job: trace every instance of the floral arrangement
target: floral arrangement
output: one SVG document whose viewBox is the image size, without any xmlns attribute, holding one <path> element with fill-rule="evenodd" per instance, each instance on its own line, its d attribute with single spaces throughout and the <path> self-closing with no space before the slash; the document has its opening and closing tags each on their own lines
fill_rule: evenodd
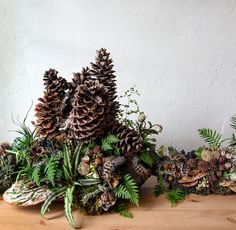
<svg viewBox="0 0 236 230">
<path fill-rule="evenodd" d="M 166 192 L 168 200 L 174 205 L 183 200 L 188 194 L 193 193 L 204 195 L 213 194 L 219 194 L 228 195 L 236 192 L 236 135 L 222 141 L 222 136 L 215 131 L 203 128 L 198 130 L 199 134 L 205 141 L 207 145 L 190 152 L 178 151 L 172 147 L 167 148 L 162 146 L 157 150 L 155 136 L 162 132 L 162 127 L 149 121 L 138 105 L 136 98 L 139 94 L 133 86 L 118 98 L 116 90 L 116 78 L 112 60 L 107 50 L 102 48 L 98 51 L 94 62 L 80 72 L 74 74 L 70 82 L 59 76 L 55 69 L 50 69 L 46 71 L 43 77 L 45 89 L 44 94 L 34 108 L 36 120 L 32 122 L 35 128 L 31 130 L 26 124 L 27 114 L 23 122 L 15 123 L 20 127 L 17 131 L 19 135 L 12 144 L 4 143 L 0 144 L 0 190 L 4 192 L 3 197 L 6 202 L 19 206 L 31 206 L 41 203 L 41 215 L 44 216 L 53 202 L 59 200 L 64 201 L 65 216 L 72 227 L 76 227 L 73 214 L 73 209 L 80 209 L 85 215 L 98 215 L 110 211 L 114 211 L 125 217 L 132 218 L 132 214 L 127 210 L 127 201 L 138 206 L 140 188 L 151 175 L 157 176 L 157 184 L 154 190 L 156 197 Z M 236 115 L 231 118 L 231 126 L 236 130 Z M 227 140 L 227 145 L 223 147 Z"/>
<path fill-rule="evenodd" d="M 157 163 L 155 144 L 156 139 L 152 136 L 161 133 L 161 126 L 152 124 L 141 111 L 134 97 L 138 94 L 137 90 L 133 87 L 120 97 L 123 104 L 117 100 L 116 85 L 116 79 L 113 68 L 112 60 L 106 49 L 99 49 L 95 61 L 90 67 L 83 68 L 80 73 L 74 73 L 72 80 L 68 82 L 62 77 L 58 76 L 58 72 L 54 69 L 47 70 L 43 77 L 45 88 L 44 94 L 35 107 L 35 115 L 36 119 L 33 123 L 35 129 L 31 130 L 26 124 L 26 117 L 23 122 L 18 122 L 19 130 L 19 135 L 12 144 L 2 144 L 1 152 L 1 174 L 4 174 L 3 181 L 0 181 L 0 186 L 5 188 L 11 186 L 3 195 L 4 201 L 19 206 L 29 206 L 42 203 L 41 216 L 45 215 L 54 200 L 64 200 L 65 213 L 67 220 L 72 227 L 76 227 L 72 210 L 78 208 L 88 215 L 95 215 L 114 210 L 123 216 L 132 218 L 132 214 L 126 208 L 126 199 L 137 206 L 139 202 L 139 193 L 140 187 L 153 173 Z M 137 120 L 129 119 L 137 114 Z M 6 170 L 4 164 L 8 165 Z"/>
<path fill-rule="evenodd" d="M 200 137 L 206 142 L 208 146 L 203 146 L 193 151 L 187 153 L 183 150 L 180 152 L 171 146 L 167 149 L 161 147 L 158 154 L 159 162 L 156 173 L 157 173 L 158 183 L 154 191 L 156 196 L 158 196 L 167 190 L 167 197 L 173 205 L 181 201 L 190 193 L 201 194 L 201 195 L 216 194 L 229 195 L 236 192 L 236 154 L 235 150 L 236 142 L 235 134 L 232 134 L 232 137 L 222 140 L 222 135 L 210 129 L 203 128 L 198 130 Z M 236 118 L 234 115 L 231 119 L 231 127 L 236 129 Z M 229 142 L 223 147 L 222 145 L 227 141 Z"/>
</svg>

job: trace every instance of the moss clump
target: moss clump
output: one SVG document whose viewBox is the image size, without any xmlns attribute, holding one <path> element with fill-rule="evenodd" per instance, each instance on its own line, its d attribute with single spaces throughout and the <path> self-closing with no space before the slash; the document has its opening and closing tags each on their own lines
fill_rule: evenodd
<svg viewBox="0 0 236 230">
<path fill-rule="evenodd" d="M 84 206 L 82 199 L 84 198 L 84 196 L 97 190 L 97 186 L 95 185 L 91 185 L 93 186 L 85 186 L 81 187 L 75 196 L 77 199 L 77 205 L 78 207 L 84 214 L 89 215 L 99 215 L 103 213 L 104 212 L 102 208 L 100 207 L 99 206 L 97 198 L 97 196 L 88 200 Z"/>
</svg>

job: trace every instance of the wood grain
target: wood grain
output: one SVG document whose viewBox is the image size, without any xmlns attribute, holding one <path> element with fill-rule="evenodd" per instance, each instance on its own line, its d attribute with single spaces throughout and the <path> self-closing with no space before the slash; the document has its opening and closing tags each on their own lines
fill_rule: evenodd
<svg viewBox="0 0 236 230">
<path fill-rule="evenodd" d="M 134 219 L 125 219 L 116 214 L 108 214 L 100 216 L 86 216 L 76 213 L 76 219 L 79 219 L 79 224 L 81 224 L 83 229 L 94 230 L 130 230 L 134 229 L 151 230 L 195 230 L 193 229 L 202 230 L 231 230 L 236 229 L 236 196 L 219 196 L 215 195 L 207 196 L 190 195 L 184 202 L 173 208 L 172 209 L 164 196 L 156 198 L 152 195 L 152 191 L 151 184 L 155 183 L 151 178 L 142 189 L 140 207 L 131 206 L 130 209 L 134 215 Z M 47 214 L 48 220 L 43 219 L 39 214 L 40 206 L 30 207 L 15 207 L 0 201 L 0 230 L 57 230 L 62 229 L 64 230 L 71 229 L 67 223 L 63 211 L 63 204 L 59 203 L 55 204 L 51 209 L 51 213 Z"/>
</svg>

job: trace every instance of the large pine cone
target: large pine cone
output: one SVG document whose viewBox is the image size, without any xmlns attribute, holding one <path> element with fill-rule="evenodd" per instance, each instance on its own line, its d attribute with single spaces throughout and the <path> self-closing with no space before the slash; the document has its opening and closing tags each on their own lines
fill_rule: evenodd
<svg viewBox="0 0 236 230">
<path fill-rule="evenodd" d="M 140 152 L 141 148 L 140 138 L 139 137 L 134 130 L 131 129 L 117 122 L 113 125 L 113 126 L 111 130 L 112 134 L 116 135 L 119 139 L 119 146 L 121 149 L 123 154 L 125 155 L 132 156 L 132 155 L 137 153 Z"/>
<path fill-rule="evenodd" d="M 36 114 L 35 115 L 37 119 L 35 123 L 38 135 L 45 138 L 52 139 L 61 134 L 60 133 L 59 129 L 61 124 L 62 113 L 61 115 L 61 108 L 62 104 L 60 99 L 58 96 L 57 92 L 54 92 L 54 93 L 49 90 L 48 90 L 44 92 L 44 96 L 43 98 L 39 98 L 40 103 L 36 104 L 36 106 L 35 110 Z"/>
<path fill-rule="evenodd" d="M 115 101 L 117 97 L 116 92 L 117 94 L 116 87 L 116 76 L 114 75 L 113 64 L 112 65 L 113 60 L 109 57 L 110 55 L 111 54 L 106 51 L 108 50 L 101 48 L 103 49 L 101 49 L 97 51 L 97 55 L 95 59 L 95 63 L 91 63 L 91 65 L 92 69 L 90 71 L 91 75 L 97 78 L 101 84 L 102 83 L 108 89 L 108 93 L 111 104 L 110 107 L 110 111 L 109 111 L 111 123 L 112 123 L 116 116 L 118 112 L 119 108 L 119 102 Z"/>
<path fill-rule="evenodd" d="M 64 78 L 60 77 L 58 77 L 58 71 L 57 71 L 54 69 L 48 69 L 50 70 L 46 71 L 43 77 L 45 88 L 47 90 L 48 90 L 53 93 L 57 93 L 58 97 L 61 99 L 63 99 L 65 95 L 65 91 L 66 91 L 68 87 L 68 83 L 67 82 Z"/>
<path fill-rule="evenodd" d="M 68 125 L 69 137 L 75 139 L 79 141 L 87 141 L 101 137 L 106 129 L 107 123 L 107 114 L 109 110 L 109 100 L 107 90 L 103 85 L 99 83 L 99 81 L 90 79 L 85 82 L 77 87 L 75 93 L 73 101 L 73 108 L 68 119 Z"/>
</svg>

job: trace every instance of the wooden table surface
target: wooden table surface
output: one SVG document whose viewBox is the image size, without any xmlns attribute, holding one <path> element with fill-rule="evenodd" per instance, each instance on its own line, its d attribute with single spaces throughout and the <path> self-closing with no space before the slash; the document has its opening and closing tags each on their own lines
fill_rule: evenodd
<svg viewBox="0 0 236 230">
<path fill-rule="evenodd" d="M 236 196 L 219 196 L 215 195 L 207 196 L 190 195 L 184 202 L 173 208 L 171 208 L 169 203 L 164 196 L 156 198 L 152 195 L 152 190 L 151 185 L 153 181 L 152 179 L 146 183 L 142 189 L 140 207 L 131 206 L 130 211 L 134 214 L 134 219 L 129 219 L 123 218 L 116 214 L 108 214 L 100 216 L 83 216 L 77 212 L 77 217 L 84 230 L 88 229 L 95 230 L 133 230 L 131 229 L 140 230 L 166 230 L 195 230 L 193 229 L 202 230 L 221 230 L 236 229 Z M 51 207 L 51 212 L 47 216 L 48 220 L 42 219 L 39 213 L 40 206 L 32 207 L 17 207 L 4 203 L 1 199 L 0 204 L 0 230 L 61 230 L 59 229 L 67 230 L 71 229 L 67 223 L 63 211 L 63 204 L 58 203 Z"/>
</svg>

